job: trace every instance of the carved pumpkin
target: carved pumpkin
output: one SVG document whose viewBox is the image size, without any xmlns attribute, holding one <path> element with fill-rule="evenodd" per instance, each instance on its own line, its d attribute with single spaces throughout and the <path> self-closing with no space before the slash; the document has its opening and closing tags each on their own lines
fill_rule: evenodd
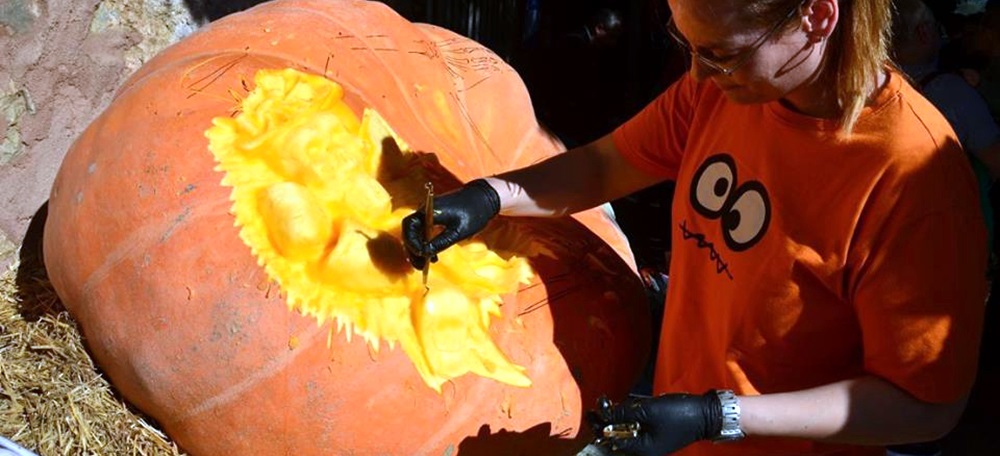
<svg viewBox="0 0 1000 456">
<path fill-rule="evenodd" d="M 155 419 L 180 446 L 192 454 L 257 454 L 460 455 L 575 454 L 591 436 L 581 417 L 601 393 L 622 397 L 643 367 L 649 344 L 647 301 L 631 266 L 626 241 L 599 209 L 560 219 L 497 219 L 480 238 L 455 247 L 455 257 L 431 268 L 428 296 L 411 297 L 420 273 L 401 267 L 402 250 L 393 218 L 420 205 L 425 179 L 440 193 L 471 179 L 530 164 L 558 152 L 561 146 L 538 128 L 523 84 L 508 66 L 479 44 L 440 28 L 408 22 L 377 1 L 286 0 L 270 2 L 212 24 L 157 56 L 125 83 L 108 109 L 82 134 L 67 155 L 52 190 L 44 242 L 45 263 L 53 286 L 80 324 L 95 359 L 124 397 Z M 215 129 L 222 125 L 254 132 L 235 151 L 273 138 L 275 121 L 252 116 L 251 99 L 275 105 L 261 78 L 281 76 L 336 88 L 338 104 L 322 105 L 365 144 L 374 180 L 324 177 L 315 186 L 334 186 L 344 205 L 370 191 L 391 196 L 385 211 L 360 218 L 326 219 L 301 175 L 320 169 L 343 172 L 345 158 L 276 159 L 284 178 L 244 192 L 262 172 L 240 171 L 219 145 L 236 137 Z M 419 307 L 448 293 L 466 296 L 450 306 L 472 315 L 471 321 L 423 317 Z M 342 249 L 356 241 L 347 263 L 328 263 L 307 281 L 298 279 L 315 252 Z M 388 284 L 369 300 L 354 286 L 368 278 Z M 270 152 L 300 152 L 299 142 L 275 140 Z M 318 230 L 305 229 L 293 220 L 317 220 Z M 353 205 L 355 213 L 378 205 Z"/>
</svg>

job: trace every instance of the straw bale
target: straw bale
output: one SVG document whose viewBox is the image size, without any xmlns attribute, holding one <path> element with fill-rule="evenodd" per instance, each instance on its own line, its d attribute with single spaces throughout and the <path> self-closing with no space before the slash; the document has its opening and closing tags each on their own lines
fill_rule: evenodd
<svg viewBox="0 0 1000 456">
<path fill-rule="evenodd" d="M 156 426 L 154 422 L 134 409 L 121 398 L 93 362 L 85 348 L 75 322 L 59 301 L 40 266 L 27 267 L 16 264 L 0 275 L 0 435 L 5 437 L 43 456 L 54 455 L 178 455 L 182 454 Z"/>
</svg>

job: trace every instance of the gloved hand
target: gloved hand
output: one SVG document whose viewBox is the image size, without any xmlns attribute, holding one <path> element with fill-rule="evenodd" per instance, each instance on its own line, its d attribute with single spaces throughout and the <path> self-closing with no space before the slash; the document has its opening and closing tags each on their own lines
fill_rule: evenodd
<svg viewBox="0 0 1000 456">
<path fill-rule="evenodd" d="M 495 189 L 481 178 L 468 183 L 459 189 L 435 198 L 433 202 L 433 224 L 444 226 L 444 230 L 432 239 L 426 239 L 425 212 L 423 207 L 404 218 L 402 222 L 402 230 L 403 240 L 409 255 L 411 264 L 415 269 L 423 269 L 427 257 L 436 262 L 437 253 L 464 239 L 468 238 L 482 230 L 492 218 L 498 214 L 500 209 L 500 199 Z"/>
<path fill-rule="evenodd" d="M 601 407 L 587 415 L 597 437 L 609 444 L 613 454 L 618 455 L 647 456 L 662 456 L 679 450 L 697 441 L 718 435 L 722 428 L 723 419 L 721 402 L 713 390 L 702 395 L 680 394 L 669 394 L 648 398 L 631 398 L 622 403 Z M 604 426 L 625 423 L 639 423 L 638 437 L 630 438 L 619 438 L 605 439 L 603 433 Z"/>
</svg>

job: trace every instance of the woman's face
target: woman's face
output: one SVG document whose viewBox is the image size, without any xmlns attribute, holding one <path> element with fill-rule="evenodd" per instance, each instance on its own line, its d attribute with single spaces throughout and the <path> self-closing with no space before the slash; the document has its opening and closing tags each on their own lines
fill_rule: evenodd
<svg viewBox="0 0 1000 456">
<path fill-rule="evenodd" d="M 743 0 L 669 0 L 675 28 L 686 40 L 693 53 L 690 60 L 690 73 L 697 80 L 711 79 L 732 101 L 739 103 L 760 103 L 806 96 L 811 83 L 816 81 L 827 40 L 811 40 L 804 27 L 803 13 L 812 0 L 790 11 L 775 23 L 760 26 L 742 16 L 741 7 Z M 720 63 L 716 67 L 704 60 Z M 734 68 L 733 72 L 724 71 Z"/>
</svg>

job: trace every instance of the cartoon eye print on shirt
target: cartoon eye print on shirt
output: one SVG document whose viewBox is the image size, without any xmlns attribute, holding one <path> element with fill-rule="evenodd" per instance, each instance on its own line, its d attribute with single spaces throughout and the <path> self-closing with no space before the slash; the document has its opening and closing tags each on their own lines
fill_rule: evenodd
<svg viewBox="0 0 1000 456">
<path fill-rule="evenodd" d="M 693 176 L 690 193 L 691 204 L 698 213 L 709 219 L 719 219 L 722 225 L 724 241 L 728 248 L 735 252 L 744 251 L 759 242 L 766 232 L 770 221 L 771 209 L 767 191 L 760 182 L 752 180 L 739 184 L 735 163 L 732 157 L 726 154 L 713 155 L 705 160 Z"/>
</svg>

